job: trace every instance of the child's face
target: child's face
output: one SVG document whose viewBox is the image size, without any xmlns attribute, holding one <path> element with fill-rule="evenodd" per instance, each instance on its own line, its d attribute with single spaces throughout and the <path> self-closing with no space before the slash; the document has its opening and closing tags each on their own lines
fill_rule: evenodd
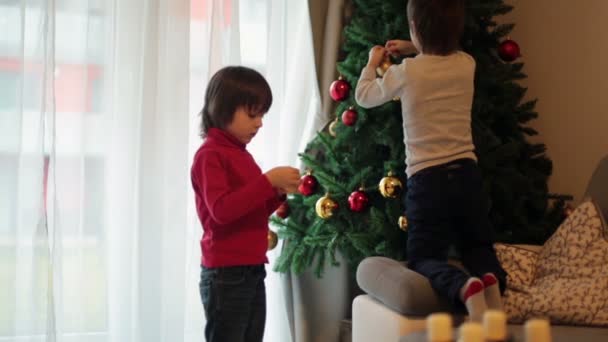
<svg viewBox="0 0 608 342">
<path fill-rule="evenodd" d="M 265 113 L 257 114 L 250 111 L 244 107 L 239 107 L 236 111 L 231 122 L 226 126 L 225 130 L 239 140 L 242 144 L 248 144 L 257 133 L 262 126 L 262 120 Z"/>
</svg>

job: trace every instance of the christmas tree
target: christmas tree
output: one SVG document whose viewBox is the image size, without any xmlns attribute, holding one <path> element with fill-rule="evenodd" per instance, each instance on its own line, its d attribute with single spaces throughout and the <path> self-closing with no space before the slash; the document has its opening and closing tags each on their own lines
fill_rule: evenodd
<svg viewBox="0 0 608 342">
<path fill-rule="evenodd" d="M 354 99 L 354 89 L 372 46 L 383 45 L 389 39 L 410 39 L 405 0 L 354 0 L 352 16 L 344 31 L 343 51 L 345 58 L 336 65 L 341 77 L 333 83 L 330 90 L 332 98 L 337 101 L 335 120 L 312 140 L 300 157 L 309 172 L 304 176 L 297 195 L 292 195 L 271 220 L 284 244 L 275 268 L 282 273 L 289 270 L 298 273 L 312 266 L 320 276 L 326 261 L 336 264 L 336 252 L 340 251 L 353 267 L 366 256 L 380 255 L 402 260 L 405 256 L 407 225 L 402 198 L 406 183 L 401 107 L 398 98 L 381 106 L 369 109 L 358 107 Z M 527 124 L 539 115 L 534 111 L 536 100 L 524 101 L 526 89 L 516 82 L 526 77 L 522 70 L 518 44 L 507 37 L 514 25 L 497 23 L 494 18 L 513 9 L 500 0 L 468 0 L 467 5 L 467 19 L 460 47 L 476 59 L 475 90 L 472 112 L 472 129 L 478 163 L 484 176 L 484 187 L 491 199 L 490 217 L 497 233 L 498 242 L 538 244 L 544 242 L 562 221 L 565 196 L 553 195 L 548 192 L 547 182 L 553 165 L 546 155 L 546 146 L 528 142 L 527 138 L 538 133 Z M 400 63 L 399 58 L 385 61 L 377 71 L 379 76 L 393 63 Z"/>
</svg>

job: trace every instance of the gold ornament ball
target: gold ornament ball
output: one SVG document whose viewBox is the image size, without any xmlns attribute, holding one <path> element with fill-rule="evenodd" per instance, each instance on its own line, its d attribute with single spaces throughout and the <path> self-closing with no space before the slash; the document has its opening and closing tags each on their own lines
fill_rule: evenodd
<svg viewBox="0 0 608 342">
<path fill-rule="evenodd" d="M 335 128 L 338 123 L 338 118 L 336 118 L 329 126 L 328 130 L 330 135 L 333 137 L 337 137 L 336 136 Z"/>
<path fill-rule="evenodd" d="M 318 199 L 315 206 L 316 213 L 321 219 L 326 219 L 330 218 L 333 214 L 335 209 L 337 209 L 338 205 L 335 201 L 330 198 L 328 194 Z"/>
<path fill-rule="evenodd" d="M 393 64 L 388 56 L 385 56 L 381 63 L 380 64 L 376 69 L 376 72 L 379 77 L 383 77 L 386 72 Z"/>
<path fill-rule="evenodd" d="M 398 220 L 398 224 L 401 230 L 406 231 L 407 231 L 408 225 L 407 217 L 405 216 L 400 216 Z"/>
<path fill-rule="evenodd" d="M 272 250 L 277 246 L 278 242 L 278 238 L 277 234 L 273 231 L 269 229 L 268 232 L 267 236 L 268 242 L 268 250 Z"/>
<path fill-rule="evenodd" d="M 402 189 L 402 184 L 399 178 L 393 176 L 390 172 L 386 177 L 382 178 L 379 184 L 379 190 L 383 197 L 388 198 L 396 198 L 399 194 Z"/>
</svg>

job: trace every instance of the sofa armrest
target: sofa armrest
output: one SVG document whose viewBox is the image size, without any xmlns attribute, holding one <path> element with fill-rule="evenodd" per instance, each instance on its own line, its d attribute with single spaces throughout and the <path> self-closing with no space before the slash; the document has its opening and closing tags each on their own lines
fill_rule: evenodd
<svg viewBox="0 0 608 342">
<path fill-rule="evenodd" d="M 426 327 L 425 317 L 407 317 L 389 308 L 369 295 L 359 295 L 353 300 L 352 311 L 352 342 L 389 341 L 398 341 L 401 336 L 409 334 L 413 332 L 424 331 Z"/>
</svg>

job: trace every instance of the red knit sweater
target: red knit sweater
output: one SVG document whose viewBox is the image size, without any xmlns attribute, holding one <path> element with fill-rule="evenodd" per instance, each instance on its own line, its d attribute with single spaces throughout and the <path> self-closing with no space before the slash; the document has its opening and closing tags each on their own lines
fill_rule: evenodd
<svg viewBox="0 0 608 342">
<path fill-rule="evenodd" d="M 268 217 L 279 205 L 284 198 L 280 197 L 247 150 L 245 145 L 223 130 L 211 128 L 204 142 L 195 154 L 191 171 L 191 179 L 194 191 L 198 216 L 203 228 L 203 235 L 200 243 L 202 252 L 201 264 L 206 267 L 214 267 L 263 264 L 268 262 L 266 255 L 268 243 Z"/>
</svg>

